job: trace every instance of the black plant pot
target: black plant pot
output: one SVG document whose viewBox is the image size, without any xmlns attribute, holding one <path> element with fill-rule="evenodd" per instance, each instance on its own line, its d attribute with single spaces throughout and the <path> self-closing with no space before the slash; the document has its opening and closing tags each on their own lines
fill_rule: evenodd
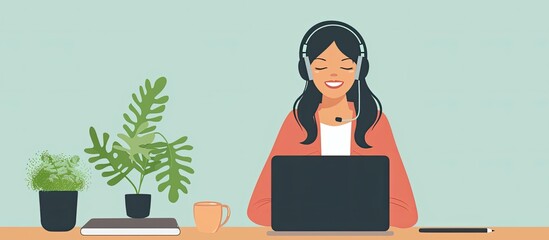
<svg viewBox="0 0 549 240">
<path fill-rule="evenodd" d="M 133 218 L 144 218 L 148 217 L 150 213 L 151 195 L 149 194 L 126 194 L 125 196 L 126 212 L 127 216 Z"/>
<path fill-rule="evenodd" d="M 43 228 L 49 231 L 68 231 L 74 228 L 76 221 L 78 191 L 39 191 L 40 212 L 41 224 Z"/>
</svg>

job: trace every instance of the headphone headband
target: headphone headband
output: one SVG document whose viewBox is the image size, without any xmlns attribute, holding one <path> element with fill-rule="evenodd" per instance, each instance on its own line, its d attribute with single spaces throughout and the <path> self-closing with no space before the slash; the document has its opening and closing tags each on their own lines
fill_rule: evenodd
<svg viewBox="0 0 549 240">
<path fill-rule="evenodd" d="M 338 23 L 335 21 L 328 21 L 324 23 L 326 24 L 319 27 L 318 27 L 312 32 L 310 33 L 304 42 L 301 48 L 302 57 L 306 57 L 306 51 L 308 42 L 313 35 L 318 31 L 321 29 L 332 26 L 339 27 L 340 27 L 347 30 L 348 31 L 353 34 L 359 43 L 360 51 L 360 56 L 363 57 L 365 56 L 365 47 L 361 37 L 355 30 L 351 28 Z"/>
</svg>

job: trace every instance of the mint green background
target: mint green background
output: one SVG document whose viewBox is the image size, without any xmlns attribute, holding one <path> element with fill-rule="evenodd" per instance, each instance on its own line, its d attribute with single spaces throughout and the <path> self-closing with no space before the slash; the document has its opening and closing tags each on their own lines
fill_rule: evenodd
<svg viewBox="0 0 549 240">
<path fill-rule="evenodd" d="M 283 120 L 304 85 L 296 70 L 299 43 L 306 30 L 317 22 L 330 19 L 344 20 L 362 33 L 368 46 L 371 70 L 367 79 L 372 89 L 380 98 L 390 122 L 413 188 L 419 213 L 419 226 L 549 226 L 549 158 L 546 150 L 549 136 L 549 29 L 548 4 L 543 1 L 415 1 L 340 2 L 336 1 L 296 1 L 292 3 L 249 1 L 156 1 L 149 3 L 130 1 L 95 1 L 87 3 L 72 1 L 3 1 L 0 5 L 0 55 L 1 169 L 0 226 L 39 226 L 38 194 L 28 189 L 25 180 L 25 163 L 38 151 L 47 149 L 54 153 L 78 154 L 84 159 L 89 158 L 82 150 L 90 145 L 88 129 L 93 124 L 100 132 L 122 132 L 122 116 L 131 100 L 131 95 L 146 78 L 168 77 L 166 92 L 171 98 L 159 129 L 172 139 L 184 134 L 195 147 L 191 154 L 196 172 L 191 178 L 190 194 L 174 205 L 168 202 L 166 193 L 158 193 L 153 178 L 146 179 L 145 191 L 153 194 L 152 217 L 176 217 L 182 226 L 193 226 L 192 203 L 202 200 L 216 200 L 231 205 L 233 214 L 228 226 L 253 226 L 245 214 L 249 198 Z M 125 182 L 110 188 L 97 171 L 92 171 L 92 186 L 79 195 L 77 226 L 94 217 L 125 217 L 123 195 L 133 189 Z"/>
</svg>

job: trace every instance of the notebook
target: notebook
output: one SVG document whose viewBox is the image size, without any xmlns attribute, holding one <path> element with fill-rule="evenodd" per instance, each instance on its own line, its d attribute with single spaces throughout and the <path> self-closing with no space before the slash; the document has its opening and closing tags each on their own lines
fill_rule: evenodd
<svg viewBox="0 0 549 240">
<path fill-rule="evenodd" d="M 141 219 L 125 218 L 95 218 L 88 221 L 81 229 L 81 235 L 179 235 L 180 231 L 176 219 L 172 218 L 145 218 Z"/>
</svg>

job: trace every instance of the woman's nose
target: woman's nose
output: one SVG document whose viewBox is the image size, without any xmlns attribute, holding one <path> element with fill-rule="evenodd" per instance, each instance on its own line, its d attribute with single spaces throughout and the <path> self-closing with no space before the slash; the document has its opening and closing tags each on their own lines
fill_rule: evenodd
<svg viewBox="0 0 549 240">
<path fill-rule="evenodd" d="M 335 73 L 330 74 L 331 77 L 337 77 L 337 74 Z"/>
</svg>

